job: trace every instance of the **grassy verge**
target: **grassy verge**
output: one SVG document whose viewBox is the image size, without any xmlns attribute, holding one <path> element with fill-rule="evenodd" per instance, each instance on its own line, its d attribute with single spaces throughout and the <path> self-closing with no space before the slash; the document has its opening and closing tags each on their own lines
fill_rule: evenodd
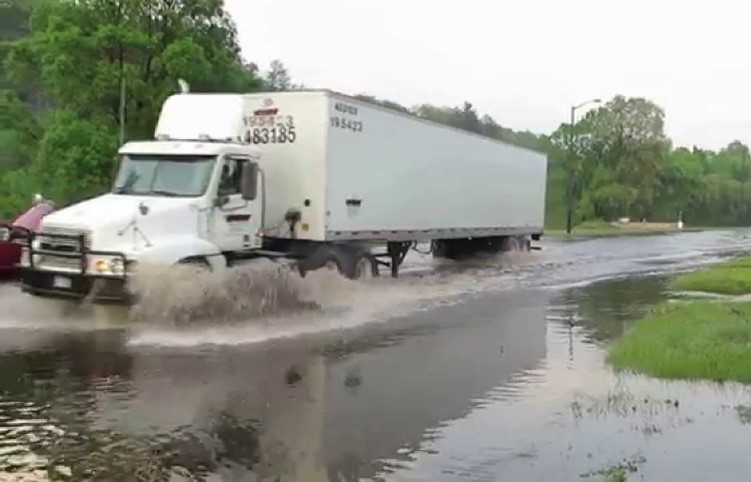
<svg viewBox="0 0 751 482">
<path fill-rule="evenodd" d="M 677 379 L 707 379 L 720 381 L 731 380 L 751 383 L 751 303 L 728 303 L 697 301 L 662 306 L 640 321 L 611 347 L 608 360 L 617 370 L 630 369 L 643 372 L 655 377 Z"/>
<path fill-rule="evenodd" d="M 633 369 L 659 378 L 729 380 L 751 383 L 751 302 L 689 301 L 661 306 L 640 321 L 611 347 L 608 360 L 617 370 Z M 700 271 L 679 276 L 671 284 L 675 289 L 736 295 L 751 294 L 751 258 L 740 258 Z"/>
<path fill-rule="evenodd" d="M 751 293 L 751 258 L 741 258 L 729 262 L 717 265 L 707 269 L 679 276 L 671 283 L 674 289 L 686 291 L 696 291 L 732 295 L 739 295 Z"/>
<path fill-rule="evenodd" d="M 676 232 L 677 228 L 674 223 L 632 223 L 624 224 L 612 223 L 601 220 L 591 220 L 580 223 L 572 228 L 572 235 L 578 237 L 593 237 L 616 236 L 632 235 L 661 234 L 672 232 Z M 546 229 L 546 235 L 559 237 L 566 236 L 565 230 L 561 229 Z"/>
</svg>

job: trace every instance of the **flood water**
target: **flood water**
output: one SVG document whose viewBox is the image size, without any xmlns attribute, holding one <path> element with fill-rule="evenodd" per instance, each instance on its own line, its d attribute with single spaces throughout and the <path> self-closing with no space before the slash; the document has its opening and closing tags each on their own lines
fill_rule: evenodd
<svg viewBox="0 0 751 482">
<path fill-rule="evenodd" d="M 671 274 L 751 251 L 751 231 L 741 230 L 542 243 L 543 251 L 459 264 L 433 262 L 429 257 L 411 254 L 402 280 L 383 279 L 354 283 L 327 276 L 308 278 L 293 290 L 305 302 L 276 316 L 244 318 L 230 308 L 213 319 L 170 324 L 171 301 L 161 296 L 136 317 L 117 309 L 74 305 L 25 297 L 13 283 L 0 286 L 0 480 L 149 480 L 328 481 L 391 480 L 399 481 L 602 480 L 613 467 L 625 467 L 631 480 L 751 480 L 751 408 L 751 390 L 743 385 L 660 381 L 641 376 L 613 373 L 604 361 L 608 345 L 649 308 L 672 297 L 666 282 Z"/>
</svg>

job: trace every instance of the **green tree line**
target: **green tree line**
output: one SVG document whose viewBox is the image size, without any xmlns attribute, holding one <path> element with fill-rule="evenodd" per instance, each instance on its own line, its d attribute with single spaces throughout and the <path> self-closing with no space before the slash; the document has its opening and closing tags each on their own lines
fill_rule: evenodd
<svg viewBox="0 0 751 482">
<path fill-rule="evenodd" d="M 274 61 L 264 76 L 256 64 L 245 62 L 241 56 L 235 26 L 220 0 L 12 0 L 0 4 L 0 61 L 3 67 L 0 77 L 0 219 L 25 208 L 33 192 L 41 192 L 64 205 L 107 191 L 115 168 L 115 155 L 122 133 L 128 139 L 150 139 L 163 100 L 177 90 L 177 79 L 186 79 L 194 92 L 244 92 L 297 89 L 282 61 Z M 681 212 L 686 223 L 697 225 L 746 225 L 751 219 L 749 148 L 737 140 L 718 152 L 695 148 L 675 148 L 664 132 L 665 111 L 648 99 L 617 96 L 588 113 L 574 126 L 563 124 L 549 135 L 518 131 L 500 125 L 489 114 L 481 115 L 469 101 L 453 108 L 428 104 L 408 107 L 364 94 L 359 99 L 548 154 L 549 164 L 546 214 L 548 227 L 559 228 L 565 226 L 567 190 L 570 184 L 575 223 L 593 219 L 613 220 L 622 217 L 674 222 Z M 121 134 L 121 113 L 126 127 Z"/>
</svg>

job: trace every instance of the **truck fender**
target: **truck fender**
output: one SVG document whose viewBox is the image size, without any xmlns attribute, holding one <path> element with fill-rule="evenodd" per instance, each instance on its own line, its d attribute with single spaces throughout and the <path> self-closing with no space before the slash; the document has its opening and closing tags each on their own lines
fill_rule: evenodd
<svg viewBox="0 0 751 482">
<path fill-rule="evenodd" d="M 192 237 L 185 237 L 183 238 L 172 238 L 165 242 L 160 242 L 154 245 L 147 250 L 139 257 L 142 262 L 166 265 L 173 265 L 188 259 L 205 259 L 211 267 L 212 271 L 220 270 L 226 267 L 226 259 L 219 249 L 213 244 L 205 240 Z"/>
</svg>

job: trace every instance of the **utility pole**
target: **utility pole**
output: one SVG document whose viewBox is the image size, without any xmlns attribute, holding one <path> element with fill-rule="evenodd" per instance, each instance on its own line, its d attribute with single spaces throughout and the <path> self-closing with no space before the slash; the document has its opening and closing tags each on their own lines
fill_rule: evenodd
<svg viewBox="0 0 751 482">
<path fill-rule="evenodd" d="M 124 74 L 121 69 L 120 84 L 120 94 L 119 117 L 119 138 L 120 146 L 124 145 L 125 141 L 126 133 L 126 83 Z"/>
<path fill-rule="evenodd" d="M 573 190 L 575 158 L 574 146 L 575 130 L 575 113 L 576 107 L 572 106 L 570 112 L 569 146 L 569 167 L 567 170 L 567 181 L 566 200 L 567 204 L 566 233 L 571 235 L 572 229 L 573 205 Z"/>
</svg>

